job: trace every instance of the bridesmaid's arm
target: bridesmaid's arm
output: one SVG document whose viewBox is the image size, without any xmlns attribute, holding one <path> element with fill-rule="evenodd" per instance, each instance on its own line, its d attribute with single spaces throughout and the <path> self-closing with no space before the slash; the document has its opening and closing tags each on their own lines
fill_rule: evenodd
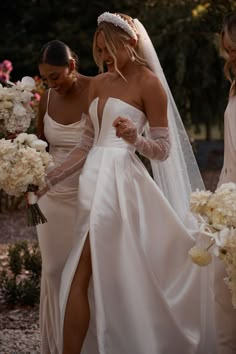
<svg viewBox="0 0 236 354">
<path fill-rule="evenodd" d="M 38 195 L 40 197 L 50 190 L 53 186 L 62 181 L 66 178 L 79 171 L 82 169 L 85 162 L 88 154 L 93 145 L 94 139 L 94 130 L 93 125 L 89 117 L 84 114 L 81 120 L 81 124 L 83 124 L 80 131 L 80 135 L 77 144 L 68 155 L 64 162 L 53 169 L 49 172 L 46 178 L 46 186 L 44 190 L 39 192 Z"/>
</svg>

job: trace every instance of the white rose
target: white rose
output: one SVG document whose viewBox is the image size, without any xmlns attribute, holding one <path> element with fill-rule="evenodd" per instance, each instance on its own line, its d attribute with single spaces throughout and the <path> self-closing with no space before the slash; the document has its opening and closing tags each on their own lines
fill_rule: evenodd
<svg viewBox="0 0 236 354">
<path fill-rule="evenodd" d="M 11 101 L 5 100 L 7 101 L 3 101 L 1 105 L 1 108 L 5 109 L 9 109 L 9 108 L 13 107 L 13 103 Z"/>
<path fill-rule="evenodd" d="M 15 114 L 17 116 L 24 116 L 26 114 L 26 110 L 24 106 L 22 104 L 18 103 L 16 103 L 13 108 L 13 114 Z"/>
<path fill-rule="evenodd" d="M 31 91 L 34 89 L 35 89 L 35 82 L 33 78 L 28 76 L 26 76 L 22 78 L 20 82 L 19 80 L 17 83 L 17 89 L 19 86 L 19 88 L 24 90 Z"/>
<path fill-rule="evenodd" d="M 212 259 L 212 257 L 210 253 L 207 250 L 199 248 L 200 247 L 195 246 L 190 249 L 189 254 L 191 257 L 192 261 L 196 264 L 200 266 L 205 266 L 211 263 Z"/>
<path fill-rule="evenodd" d="M 39 139 L 37 140 L 32 141 L 31 146 L 33 148 L 37 150 L 37 151 L 41 151 L 42 152 L 46 150 L 44 149 L 46 149 L 48 145 L 45 141 Z"/>
</svg>

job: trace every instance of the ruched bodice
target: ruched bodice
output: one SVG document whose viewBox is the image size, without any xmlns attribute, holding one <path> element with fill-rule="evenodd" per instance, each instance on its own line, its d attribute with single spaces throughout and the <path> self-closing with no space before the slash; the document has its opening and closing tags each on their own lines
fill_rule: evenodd
<svg viewBox="0 0 236 354">
<path fill-rule="evenodd" d="M 59 123 L 52 119 L 46 111 L 44 118 L 44 133 L 47 140 L 49 144 L 49 151 L 53 158 L 55 165 L 59 165 L 65 160 L 67 156 L 70 152 L 77 144 L 79 139 L 81 126 L 80 120 L 72 124 L 64 125 Z M 64 191 L 66 187 L 66 189 L 77 189 L 78 185 L 78 181 L 79 171 L 78 172 L 67 178 L 54 187 L 53 186 L 53 191 Z"/>
<path fill-rule="evenodd" d="M 97 96 L 92 102 L 90 106 L 90 116 L 93 122 L 95 130 L 95 140 L 94 145 L 96 146 L 111 147 L 124 148 L 135 152 L 135 148 L 133 145 L 129 144 L 122 139 L 117 137 L 115 129 L 112 124 L 117 117 L 122 116 L 127 118 L 131 120 L 136 126 L 139 132 L 141 134 L 147 121 L 145 114 L 137 108 L 119 99 L 110 97 L 105 103 L 102 114 L 102 118 L 101 127 L 98 117 L 98 105 L 99 99 Z"/>
</svg>

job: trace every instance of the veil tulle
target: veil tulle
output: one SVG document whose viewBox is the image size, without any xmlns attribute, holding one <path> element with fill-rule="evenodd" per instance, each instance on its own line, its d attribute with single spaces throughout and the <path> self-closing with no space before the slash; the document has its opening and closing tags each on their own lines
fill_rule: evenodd
<svg viewBox="0 0 236 354">
<path fill-rule="evenodd" d="M 144 27 L 138 19 L 134 19 L 135 26 L 139 35 L 138 41 L 140 54 L 146 61 L 147 65 L 159 78 L 167 94 L 168 100 L 168 121 L 171 145 L 171 150 L 168 159 L 164 161 L 151 161 L 152 170 L 154 179 L 179 216 L 184 219 L 189 209 L 189 203 L 190 193 L 197 189 L 204 190 L 205 188 L 190 142 L 169 87 L 155 50 L 151 41 Z M 146 132 L 149 128 L 147 125 Z"/>
</svg>

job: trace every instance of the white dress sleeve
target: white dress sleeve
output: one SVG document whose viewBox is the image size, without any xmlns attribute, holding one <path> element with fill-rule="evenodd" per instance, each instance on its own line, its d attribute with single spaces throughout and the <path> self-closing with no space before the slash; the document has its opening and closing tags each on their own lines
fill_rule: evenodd
<svg viewBox="0 0 236 354">
<path fill-rule="evenodd" d="M 150 127 L 150 129 L 148 132 L 146 137 L 144 137 L 140 135 L 138 135 L 137 139 L 134 144 L 134 145 L 139 153 L 148 158 L 154 160 L 165 160 L 169 155 L 170 147 L 169 132 L 168 127 Z"/>
<path fill-rule="evenodd" d="M 80 135 L 78 143 L 71 151 L 63 163 L 50 171 L 46 178 L 46 184 L 48 189 L 60 182 L 74 173 L 82 169 L 83 166 L 87 157 L 88 153 L 92 146 L 94 141 L 94 129 L 93 124 L 89 116 L 84 114 L 82 118 L 81 126 Z"/>
</svg>

